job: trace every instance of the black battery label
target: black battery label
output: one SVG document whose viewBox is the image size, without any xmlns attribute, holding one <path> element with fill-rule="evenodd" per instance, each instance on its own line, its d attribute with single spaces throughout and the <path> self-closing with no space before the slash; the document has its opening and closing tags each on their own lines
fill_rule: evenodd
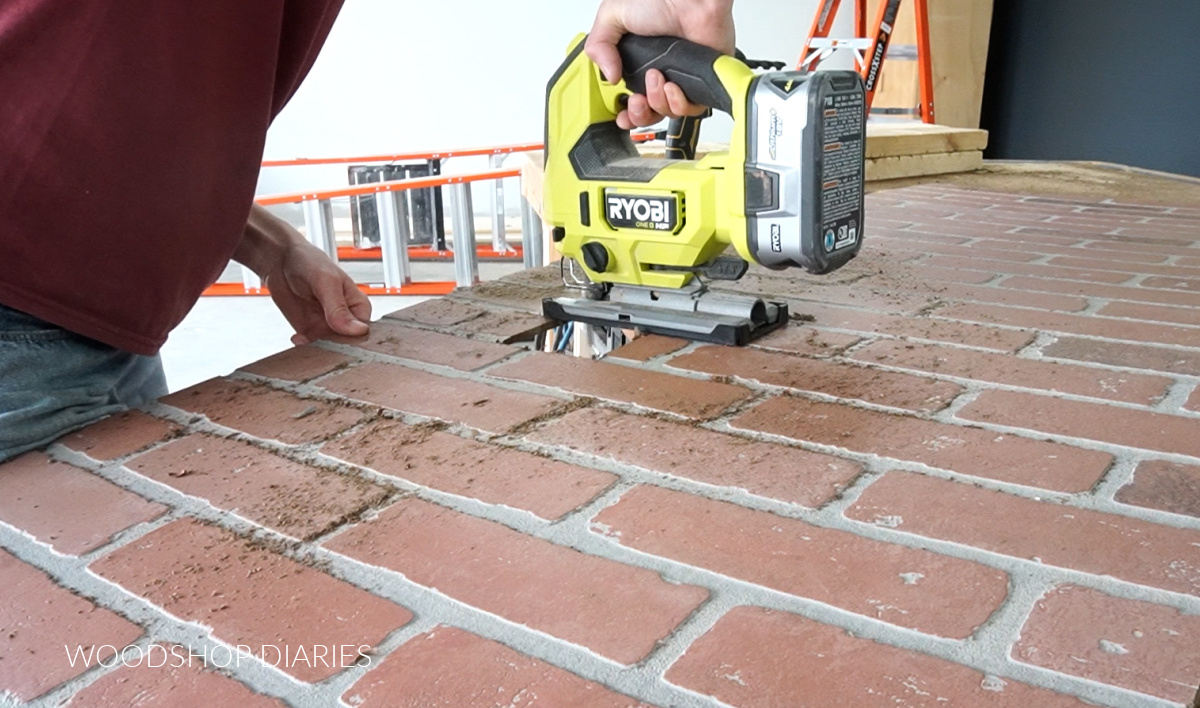
<svg viewBox="0 0 1200 708">
<path fill-rule="evenodd" d="M 826 254 L 857 246 L 860 238 L 865 139 L 865 126 L 864 95 L 858 91 L 843 93 L 829 93 L 822 98 L 821 143 L 822 155 L 820 180 L 821 186 L 821 221 L 822 243 Z"/>
</svg>

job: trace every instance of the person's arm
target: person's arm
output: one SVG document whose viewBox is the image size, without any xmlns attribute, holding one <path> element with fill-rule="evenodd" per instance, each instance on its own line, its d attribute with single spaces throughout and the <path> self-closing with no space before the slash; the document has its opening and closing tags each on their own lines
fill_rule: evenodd
<svg viewBox="0 0 1200 708">
<path fill-rule="evenodd" d="M 680 37 L 731 54 L 735 51 L 735 33 L 732 12 L 733 0 L 602 0 L 584 49 L 610 82 L 617 83 L 622 77 L 621 59 L 615 45 L 624 34 L 631 33 L 649 36 L 663 35 Z M 677 85 L 665 81 L 660 71 L 652 70 L 646 74 L 646 95 L 631 95 L 627 107 L 617 118 L 618 125 L 624 129 L 655 124 L 665 116 L 678 117 L 703 113 L 707 109 L 689 102 Z"/>
<path fill-rule="evenodd" d="M 248 267 L 261 277 L 275 303 L 296 332 L 292 338 L 293 344 L 300 345 L 331 335 L 356 337 L 368 334 L 371 309 L 370 301 L 355 285 L 348 275 L 319 249 L 307 242 L 299 232 L 258 205 L 253 206 L 243 238 L 233 256 L 234 260 Z"/>
</svg>

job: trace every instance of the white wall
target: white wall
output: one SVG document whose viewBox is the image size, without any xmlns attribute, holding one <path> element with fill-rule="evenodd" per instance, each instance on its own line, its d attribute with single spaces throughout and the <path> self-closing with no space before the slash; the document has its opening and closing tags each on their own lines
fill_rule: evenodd
<svg viewBox="0 0 1200 708">
<path fill-rule="evenodd" d="M 450 0 L 415 2 L 396 0 L 348 0 L 311 74 L 270 130 L 266 147 L 267 159 L 338 156 L 456 148 L 516 142 L 541 142 L 546 83 L 564 56 L 565 48 L 575 34 L 589 30 L 599 0 L 525 0 L 519 3 L 488 0 Z M 734 4 L 739 46 L 749 57 L 795 63 L 812 21 L 817 0 L 739 0 Z M 260 176 L 259 194 L 336 187 L 346 184 L 345 167 L 266 168 Z M 485 168 L 485 162 L 462 159 L 447 164 L 448 173 Z M 846 2 L 838 21 L 841 37 L 851 32 L 852 2 Z M 719 140 L 729 127 L 714 119 L 704 137 Z M 481 192 L 476 192 L 477 209 L 483 205 Z"/>
</svg>

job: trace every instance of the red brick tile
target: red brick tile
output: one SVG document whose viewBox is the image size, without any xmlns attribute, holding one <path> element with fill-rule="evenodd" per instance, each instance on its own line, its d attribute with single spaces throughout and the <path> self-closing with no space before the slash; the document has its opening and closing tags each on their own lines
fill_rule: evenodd
<svg viewBox="0 0 1200 708">
<path fill-rule="evenodd" d="M 999 287 L 1027 291 L 1053 292 L 1077 294 L 1089 297 L 1157 303 L 1171 305 L 1200 306 L 1200 294 L 1154 290 L 1149 287 L 1112 285 L 1027 277 L 1010 277 L 999 283 Z"/>
<path fill-rule="evenodd" d="M 680 424 L 603 409 L 585 409 L 551 422 L 528 436 L 533 440 L 567 447 L 655 471 L 718 486 L 732 486 L 763 496 L 812 507 L 820 506 L 839 494 L 861 471 L 860 465 L 849 461 L 792 447 L 754 441 Z"/>
<path fill-rule="evenodd" d="M 1108 270 L 1137 274 L 1144 274 L 1195 278 L 1200 276 L 1200 268 L 1189 268 L 1180 266 L 1133 263 L 1124 263 L 1119 260 L 1107 260 L 1092 258 L 1078 258 L 1059 256 L 1049 260 L 1047 264 L 1078 268 Z"/>
<path fill-rule="evenodd" d="M 849 518 L 867 522 L 883 520 L 901 531 L 955 542 L 1003 554 L 1098 575 L 1107 575 L 1131 582 L 1187 594 L 1200 594 L 1200 572 L 1189 573 L 1188 568 L 1200 571 L 1200 532 L 1164 526 L 1132 518 L 1031 500 L 966 484 L 911 473 L 891 472 L 868 487 L 858 502 L 846 512 Z"/>
<path fill-rule="evenodd" d="M 816 326 L 850 330 L 871 334 L 880 333 L 896 336 L 947 342 L 1002 351 L 1015 352 L 1033 342 L 1036 336 L 1030 332 L 1022 332 L 988 326 L 917 317 L 901 317 L 839 307 L 813 304 L 805 306 L 805 312 L 812 315 Z"/>
<path fill-rule="evenodd" d="M 31 452 L 10 461 L 0 468 L 0 519 L 50 545 L 60 554 L 81 555 L 104 545 L 117 533 L 136 524 L 152 520 L 166 512 L 166 507 L 145 500 L 89 472 L 52 460 L 40 452 Z"/>
<path fill-rule="evenodd" d="M 1135 472 L 1133 481 L 1118 491 L 1114 497 L 1120 502 L 1200 518 L 1200 467 L 1156 460 L 1141 462 Z"/>
<path fill-rule="evenodd" d="M 353 685 L 343 696 L 343 702 L 359 708 L 426 708 L 432 706 L 577 706 L 622 708 L 645 705 L 554 666 L 521 654 L 503 645 L 451 627 L 439 626 L 429 632 L 409 640 Z"/>
<path fill-rule="evenodd" d="M 1187 402 L 1183 406 L 1184 409 L 1194 412 L 1200 412 L 1200 387 L 1198 387 L 1192 394 Z"/>
<path fill-rule="evenodd" d="M 116 414 L 60 439 L 60 443 L 69 448 L 87 455 L 93 459 L 102 461 L 116 459 L 146 448 L 158 442 L 172 438 L 179 434 L 180 427 L 172 423 L 154 418 L 138 411 L 128 411 Z"/>
<path fill-rule="evenodd" d="M 184 620 L 211 628 L 213 636 L 233 646 L 244 646 L 298 680 L 310 682 L 324 680 L 346 667 L 334 653 L 319 661 L 309 655 L 315 645 L 372 647 L 413 617 L 408 610 L 217 528 L 190 519 L 176 521 L 90 564 L 91 570 Z M 289 660 L 282 660 L 263 645 L 289 649 Z M 305 660 L 296 661 L 299 647 L 305 647 Z"/>
<path fill-rule="evenodd" d="M 1144 321 L 1167 322 L 1192 326 L 1200 326 L 1200 309 L 1193 307 L 1178 307 L 1149 304 L 1122 302 L 1114 302 L 1106 305 L 1099 310 L 1097 314 L 1102 316 L 1126 318 Z M 1200 332 L 1194 332 L 1195 341 L 1200 342 Z"/>
<path fill-rule="evenodd" d="M 522 312 L 507 310 L 503 311 L 488 311 L 477 318 L 451 327 L 450 330 L 457 334 L 476 335 L 485 335 L 496 338 L 506 344 L 531 341 L 539 334 L 553 328 L 559 324 L 541 316 Z"/>
<path fill-rule="evenodd" d="M 754 708 L 779 706 L 881 708 L 900 706 L 984 708 L 1085 708 L 1085 704 L 1077 699 L 1011 681 L 986 676 L 965 666 L 852 636 L 841 629 L 782 612 L 753 607 L 739 607 L 730 611 L 706 634 L 696 641 L 666 673 L 666 680 L 731 705 Z"/>
<path fill-rule="evenodd" d="M 453 423 L 460 423 L 491 432 L 502 433 L 530 420 L 545 415 L 562 404 L 561 400 L 545 396 L 514 391 L 460 379 L 447 378 L 400 366 L 372 363 L 356 367 L 323 381 L 321 385 L 331 392 L 410 413 L 432 417 Z"/>
<path fill-rule="evenodd" d="M 1141 410 L 1111 407 L 1101 404 L 1071 401 L 1045 396 L 1003 391 L 987 391 L 958 414 L 960 418 L 1112 443 L 1146 449 L 1183 454 L 1195 457 L 1200 456 L 1200 421 L 1192 418 Z"/>
<path fill-rule="evenodd" d="M 753 342 L 753 347 L 791 352 L 821 358 L 834 356 L 862 340 L 856 335 L 815 329 L 809 326 L 790 325 L 767 335 Z"/>
<path fill-rule="evenodd" d="M 1196 249 L 1191 248 L 1175 239 L 1143 239 L 1129 240 L 1129 236 L 1108 236 L 1101 240 L 1090 241 L 1082 246 L 1088 251 L 1104 253 L 1111 257 L 1119 255 L 1133 255 L 1139 258 L 1147 258 L 1144 262 L 1158 263 L 1162 261 L 1148 260 L 1150 255 L 1169 256 L 1182 256 L 1193 255 L 1197 253 Z"/>
<path fill-rule="evenodd" d="M 246 366 L 241 367 L 241 371 L 261 376 L 296 382 L 307 381 L 345 366 L 353 361 L 350 357 L 313 346 L 304 346 L 289 349 Z"/>
<path fill-rule="evenodd" d="M 282 702 L 254 692 L 241 683 L 213 671 L 203 669 L 202 654 L 197 650 L 195 658 L 190 658 L 188 648 L 175 645 L 154 645 L 143 652 L 130 651 L 126 654 L 123 667 L 104 676 L 72 697 L 67 705 L 82 708 L 89 706 L 135 706 L 139 708 L 206 708 L 210 706 L 234 706 L 252 708 L 285 708 Z M 219 649 L 212 656 L 216 665 L 228 662 L 235 667 L 240 660 L 249 663 L 250 659 L 239 659 Z"/>
<path fill-rule="evenodd" d="M 490 445 L 422 427 L 410 427 L 398 421 L 380 421 L 361 431 L 326 444 L 323 453 L 422 485 L 483 501 L 527 510 L 547 519 L 556 519 L 589 501 L 616 481 L 616 475 L 571 465 L 512 449 Z"/>
<path fill-rule="evenodd" d="M 462 338 L 447 334 L 404 326 L 400 323 L 382 320 L 372 324 L 369 337 L 343 340 L 344 342 L 365 349 L 396 357 L 449 367 L 463 371 L 479 369 L 507 358 L 520 350 L 512 346 Z"/>
<path fill-rule="evenodd" d="M 592 523 L 623 545 L 791 594 L 820 601 L 849 611 L 930 634 L 954 638 L 968 637 L 1006 599 L 1007 574 L 972 562 L 863 538 L 851 533 L 818 527 L 804 522 L 660 488 L 642 486 L 627 492 L 617 504 L 602 511 Z"/>
<path fill-rule="evenodd" d="M 851 358 L 867 362 L 964 378 L 1148 405 L 1160 400 L 1172 383 L 1172 379 L 1027 359 L 978 351 L 895 340 L 880 340 L 856 351 Z"/>
<path fill-rule="evenodd" d="M 536 353 L 523 359 L 487 372 L 492 376 L 525 381 L 561 388 L 579 394 L 634 404 L 652 409 L 671 412 L 694 418 L 713 418 L 733 404 L 746 400 L 753 394 L 743 387 L 712 381 L 704 381 L 600 361 L 588 360 L 554 354 Z"/>
<path fill-rule="evenodd" d="M 7 693 L 22 701 L 30 701 L 65 681 L 77 677 L 101 661 L 110 661 L 120 649 L 138 639 L 143 634 L 140 628 L 106 609 L 100 608 L 60 587 L 40 571 L 0 549 L 0 596 L 4 596 L 4 610 L 0 612 L 0 695 Z M 79 647 L 74 667 L 63 647 L 71 651 Z"/>
<path fill-rule="evenodd" d="M 1038 258 L 1040 254 L 1032 253 L 1024 253 L 1017 249 L 987 249 L 979 248 L 973 245 L 962 246 L 935 244 L 924 241 L 918 242 L 914 240 L 890 239 L 885 241 L 888 247 L 924 253 L 973 258 L 983 261 L 997 261 L 1001 263 L 982 263 L 986 267 L 1003 269 L 1002 264 L 1009 263 L 1026 263 Z M 921 224 L 904 233 L 912 233 L 921 229 Z"/>
<path fill-rule="evenodd" d="M 790 396 L 781 396 L 766 401 L 731 421 L 734 427 L 765 432 L 897 459 L 913 461 L 956 472 L 1064 492 L 1078 492 L 1090 489 L 1112 463 L 1108 454 L 982 430 L 853 408 L 848 406 L 818 402 Z"/>
<path fill-rule="evenodd" d="M 1200 644 L 1194 640 L 1200 633 L 1200 617 L 1183 615 L 1170 608 L 1112 597 L 1087 588 L 1064 586 L 1053 590 L 1038 602 L 1012 651 L 1013 658 L 1023 662 L 1179 702 L 1191 700 L 1200 674 Z"/>
<path fill-rule="evenodd" d="M 191 435 L 133 459 L 125 466 L 160 483 L 204 500 L 212 505 L 300 539 L 312 539 L 329 531 L 387 498 L 388 490 L 353 477 L 297 463 L 242 442 L 202 435 Z"/>
<path fill-rule="evenodd" d="M 1054 278 L 1112 284 L 1118 284 L 1128 282 L 1134 274 L 1128 273 L 1091 269 L 1085 269 L 1027 263 L 1008 263 L 998 264 L 991 262 L 977 261 L 968 257 L 954 257 L 934 255 L 921 262 L 935 267 L 983 270 L 1012 275 L 1018 275 L 1041 278 Z"/>
<path fill-rule="evenodd" d="M 1200 268 L 1200 257 L 1185 257 L 1177 260 L 1177 263 L 1182 266 L 1197 268 Z"/>
<path fill-rule="evenodd" d="M 651 334 L 641 336 L 610 353 L 611 357 L 634 361 L 644 362 L 650 359 L 669 354 L 679 350 L 688 345 L 687 340 Z"/>
<path fill-rule="evenodd" d="M 801 315 L 810 313 L 810 304 L 829 304 L 869 309 L 891 314 L 908 315 L 918 312 L 929 305 L 934 295 L 913 290 L 906 291 L 877 289 L 854 284 L 835 285 L 816 279 L 782 275 L 753 270 L 735 284 L 726 288 L 739 292 L 774 299 L 784 298 L 803 301 L 790 303 L 790 312 Z M 875 254 L 874 263 L 864 260 L 859 268 L 866 269 L 874 266 L 873 272 L 895 263 L 896 259 Z"/>
<path fill-rule="evenodd" d="M 1121 342 L 1110 342 L 1068 337 L 1060 337 L 1042 351 L 1045 356 L 1147 370 L 1200 376 L 1200 352 L 1191 352 L 1179 349 Z"/>
<path fill-rule="evenodd" d="M 387 509 L 374 520 L 351 529 L 324 543 L 331 550 L 403 573 L 408 579 L 494 614 L 588 648 L 620 663 L 631 664 L 642 659 L 707 597 L 705 589 L 666 583 L 656 573 L 592 556 L 528 536 L 495 523 L 471 517 L 410 497 Z"/>
<path fill-rule="evenodd" d="M 932 283 L 927 286 L 939 299 L 949 301 L 962 301 L 1026 307 L 1042 310 L 1068 312 L 1078 312 L 1087 308 L 1087 301 L 1083 297 L 1052 294 L 1041 292 L 1024 292 L 989 286 L 979 286 L 956 283 Z"/>
<path fill-rule="evenodd" d="M 1054 243 L 1045 241 L 1049 237 L 1042 235 L 1023 236 L 1019 234 L 1014 237 L 1007 236 L 1003 239 L 977 241 L 975 245 L 988 248 L 1003 247 L 1005 243 L 1032 252 L 1048 255 L 1061 255 L 1100 259 L 1114 259 L 1123 262 L 1135 262 L 1161 264 L 1178 247 L 1147 245 L 1109 241 L 1113 236 L 1096 236 L 1080 234 Z M 1082 238 L 1097 238 L 1106 240 L 1079 240 Z M 1155 249 L 1163 249 L 1167 252 L 1155 252 Z M 1061 241 L 1074 241 L 1066 245 Z"/>
<path fill-rule="evenodd" d="M 382 319 L 389 320 L 410 321 L 436 327 L 448 327 L 466 322 L 484 314 L 485 310 L 474 306 L 441 298 L 436 298 L 419 303 L 413 306 L 404 308 L 385 315 Z"/>
<path fill-rule="evenodd" d="M 953 304 L 935 311 L 937 317 L 988 324 L 1001 324 L 1045 331 L 1087 335 L 1145 343 L 1160 343 L 1196 347 L 1200 347 L 1200 331 L 1165 324 L 1134 322 L 1090 316 L 1048 312 L 991 305 Z"/>
<path fill-rule="evenodd" d="M 1188 279 L 1173 277 L 1154 277 L 1144 279 L 1141 283 L 1142 288 L 1154 288 L 1189 291 L 1190 292 L 1200 292 L 1200 279 Z M 1180 262 L 1186 261 L 1200 267 L 1200 259 L 1181 259 Z"/>
<path fill-rule="evenodd" d="M 292 393 L 257 384 L 227 379 L 213 379 L 162 398 L 161 402 L 187 411 L 201 413 L 214 423 L 262 438 L 272 439 L 289 444 L 301 444 L 322 441 L 365 420 L 371 415 L 363 410 L 316 399 L 302 398 Z"/>
<path fill-rule="evenodd" d="M 980 285 L 996 278 L 996 273 L 983 270 L 969 270 L 950 268 L 930 267 L 911 263 L 907 263 L 904 268 L 905 276 L 926 281 L 941 281 L 974 285 Z"/>
<path fill-rule="evenodd" d="M 849 364 L 811 359 L 745 348 L 708 346 L 671 360 L 670 366 L 717 375 L 732 376 L 773 385 L 923 412 L 933 412 L 943 408 L 962 392 L 962 387 L 953 383 L 900 373 L 875 370 Z"/>
</svg>

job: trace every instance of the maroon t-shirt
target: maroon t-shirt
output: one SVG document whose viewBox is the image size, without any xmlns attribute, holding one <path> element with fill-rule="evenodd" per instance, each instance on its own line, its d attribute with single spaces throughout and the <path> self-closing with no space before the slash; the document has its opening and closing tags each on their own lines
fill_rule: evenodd
<svg viewBox="0 0 1200 708">
<path fill-rule="evenodd" d="M 323 43 L 344 0 L 5 0 L 0 3 L 0 303 L 132 353 L 153 354 L 221 271 L 238 244 L 251 206 L 267 128 L 299 86 Z"/>
</svg>

